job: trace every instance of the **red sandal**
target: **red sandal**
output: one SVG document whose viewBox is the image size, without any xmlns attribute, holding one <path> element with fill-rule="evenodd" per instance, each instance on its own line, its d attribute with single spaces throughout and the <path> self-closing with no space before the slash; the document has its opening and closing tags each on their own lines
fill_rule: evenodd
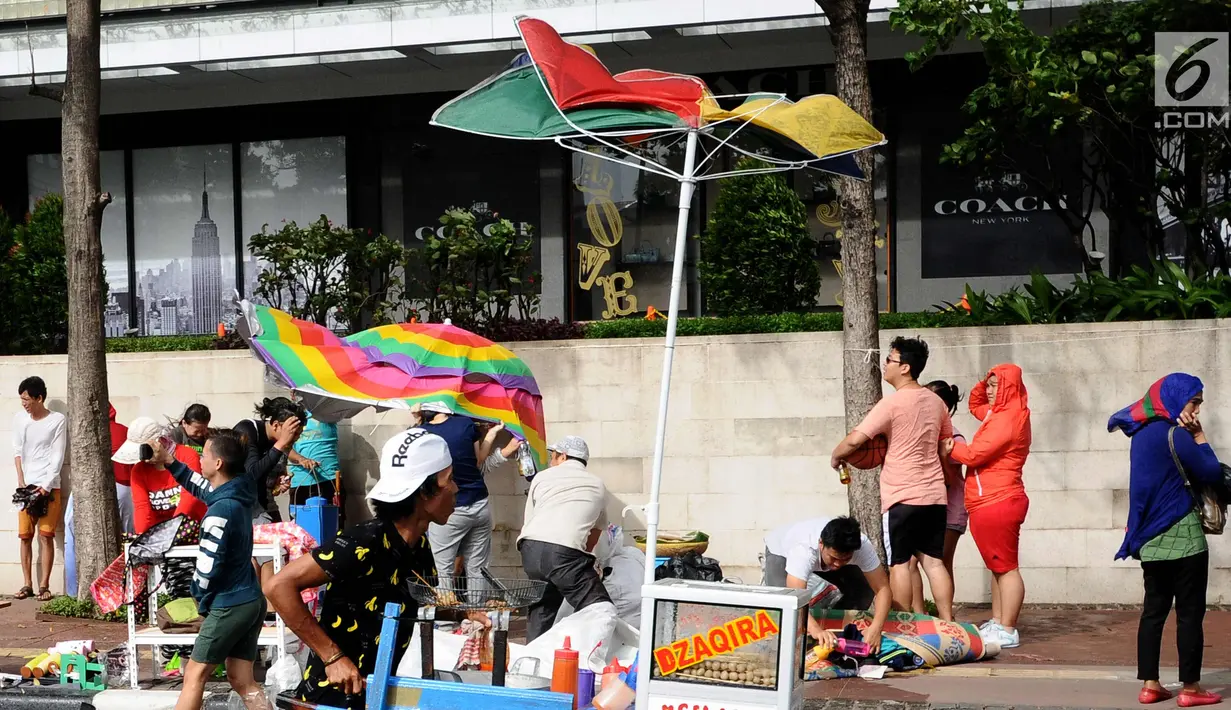
<svg viewBox="0 0 1231 710">
<path fill-rule="evenodd" d="M 1172 699 L 1174 697 L 1172 693 L 1165 689 L 1156 689 L 1143 687 L 1139 694 L 1138 701 L 1141 704 L 1154 704 Z"/>
<path fill-rule="evenodd" d="M 1207 691 L 1196 692 L 1182 691 L 1179 696 L 1177 704 L 1181 707 L 1193 707 L 1211 705 L 1220 703 L 1222 699 L 1220 695 Z"/>
</svg>

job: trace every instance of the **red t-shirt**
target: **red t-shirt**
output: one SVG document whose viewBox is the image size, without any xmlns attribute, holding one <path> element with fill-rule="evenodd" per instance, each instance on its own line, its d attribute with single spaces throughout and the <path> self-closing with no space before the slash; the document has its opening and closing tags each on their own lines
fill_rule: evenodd
<svg viewBox="0 0 1231 710">
<path fill-rule="evenodd" d="M 111 454 L 114 455 L 127 439 L 128 427 L 115 421 L 116 413 L 115 409 L 111 406 L 109 418 L 109 429 L 111 449 Z M 116 482 L 123 485 L 130 485 L 132 465 L 113 462 L 113 469 Z"/>
<path fill-rule="evenodd" d="M 168 471 L 141 461 L 132 468 L 131 481 L 133 504 L 134 531 L 140 535 L 152 526 L 170 519 L 180 513 L 200 522 L 204 516 L 208 506 L 183 490 Z M 199 455 L 188 446 L 176 445 L 174 457 L 192 470 L 199 473 L 201 468 Z"/>
</svg>

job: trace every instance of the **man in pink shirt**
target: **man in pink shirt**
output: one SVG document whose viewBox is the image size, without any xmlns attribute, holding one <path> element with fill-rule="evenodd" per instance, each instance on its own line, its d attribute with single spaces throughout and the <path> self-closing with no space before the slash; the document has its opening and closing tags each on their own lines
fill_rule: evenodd
<svg viewBox="0 0 1231 710">
<path fill-rule="evenodd" d="M 884 539 L 895 608 L 911 609 L 912 586 L 909 562 L 916 557 L 927 577 L 941 619 L 952 620 L 953 581 L 943 562 L 946 524 L 947 491 L 940 455 L 942 442 L 953 436 L 952 426 L 946 406 L 936 394 L 917 383 L 928 360 L 928 347 L 921 339 L 894 338 L 884 365 L 884 378 L 896 391 L 879 402 L 864 419 L 832 452 L 831 465 L 835 468 L 872 438 L 883 434 L 889 442 L 880 477 L 880 485 Z"/>
</svg>

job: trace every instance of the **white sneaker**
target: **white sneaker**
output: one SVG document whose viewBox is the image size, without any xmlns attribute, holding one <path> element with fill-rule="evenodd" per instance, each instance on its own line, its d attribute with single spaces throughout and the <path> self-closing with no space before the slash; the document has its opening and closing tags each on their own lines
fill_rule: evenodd
<svg viewBox="0 0 1231 710">
<path fill-rule="evenodd" d="M 1017 648 L 1020 644 L 1020 637 L 1019 632 L 1015 629 L 1011 632 L 1003 627 L 998 626 L 998 641 L 1000 648 L 1004 649 L 1009 648 Z"/>
<path fill-rule="evenodd" d="M 1001 625 L 994 619 L 989 619 L 978 626 L 978 628 L 981 632 L 994 627 L 998 627 Z"/>
</svg>

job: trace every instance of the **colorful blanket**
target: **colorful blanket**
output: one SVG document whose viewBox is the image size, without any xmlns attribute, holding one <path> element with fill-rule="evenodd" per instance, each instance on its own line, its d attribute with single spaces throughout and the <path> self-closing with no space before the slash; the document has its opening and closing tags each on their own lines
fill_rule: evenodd
<svg viewBox="0 0 1231 710">
<path fill-rule="evenodd" d="M 902 612 L 891 612 L 883 630 L 883 635 L 922 658 L 926 666 L 931 667 L 983 660 L 994 655 L 984 644 L 977 628 L 972 624 L 961 622 L 947 622 L 931 616 Z M 863 633 L 873 618 L 871 611 L 848 611 L 825 609 L 814 609 L 813 614 L 823 627 L 840 635 L 847 624 L 853 624 Z"/>
</svg>

